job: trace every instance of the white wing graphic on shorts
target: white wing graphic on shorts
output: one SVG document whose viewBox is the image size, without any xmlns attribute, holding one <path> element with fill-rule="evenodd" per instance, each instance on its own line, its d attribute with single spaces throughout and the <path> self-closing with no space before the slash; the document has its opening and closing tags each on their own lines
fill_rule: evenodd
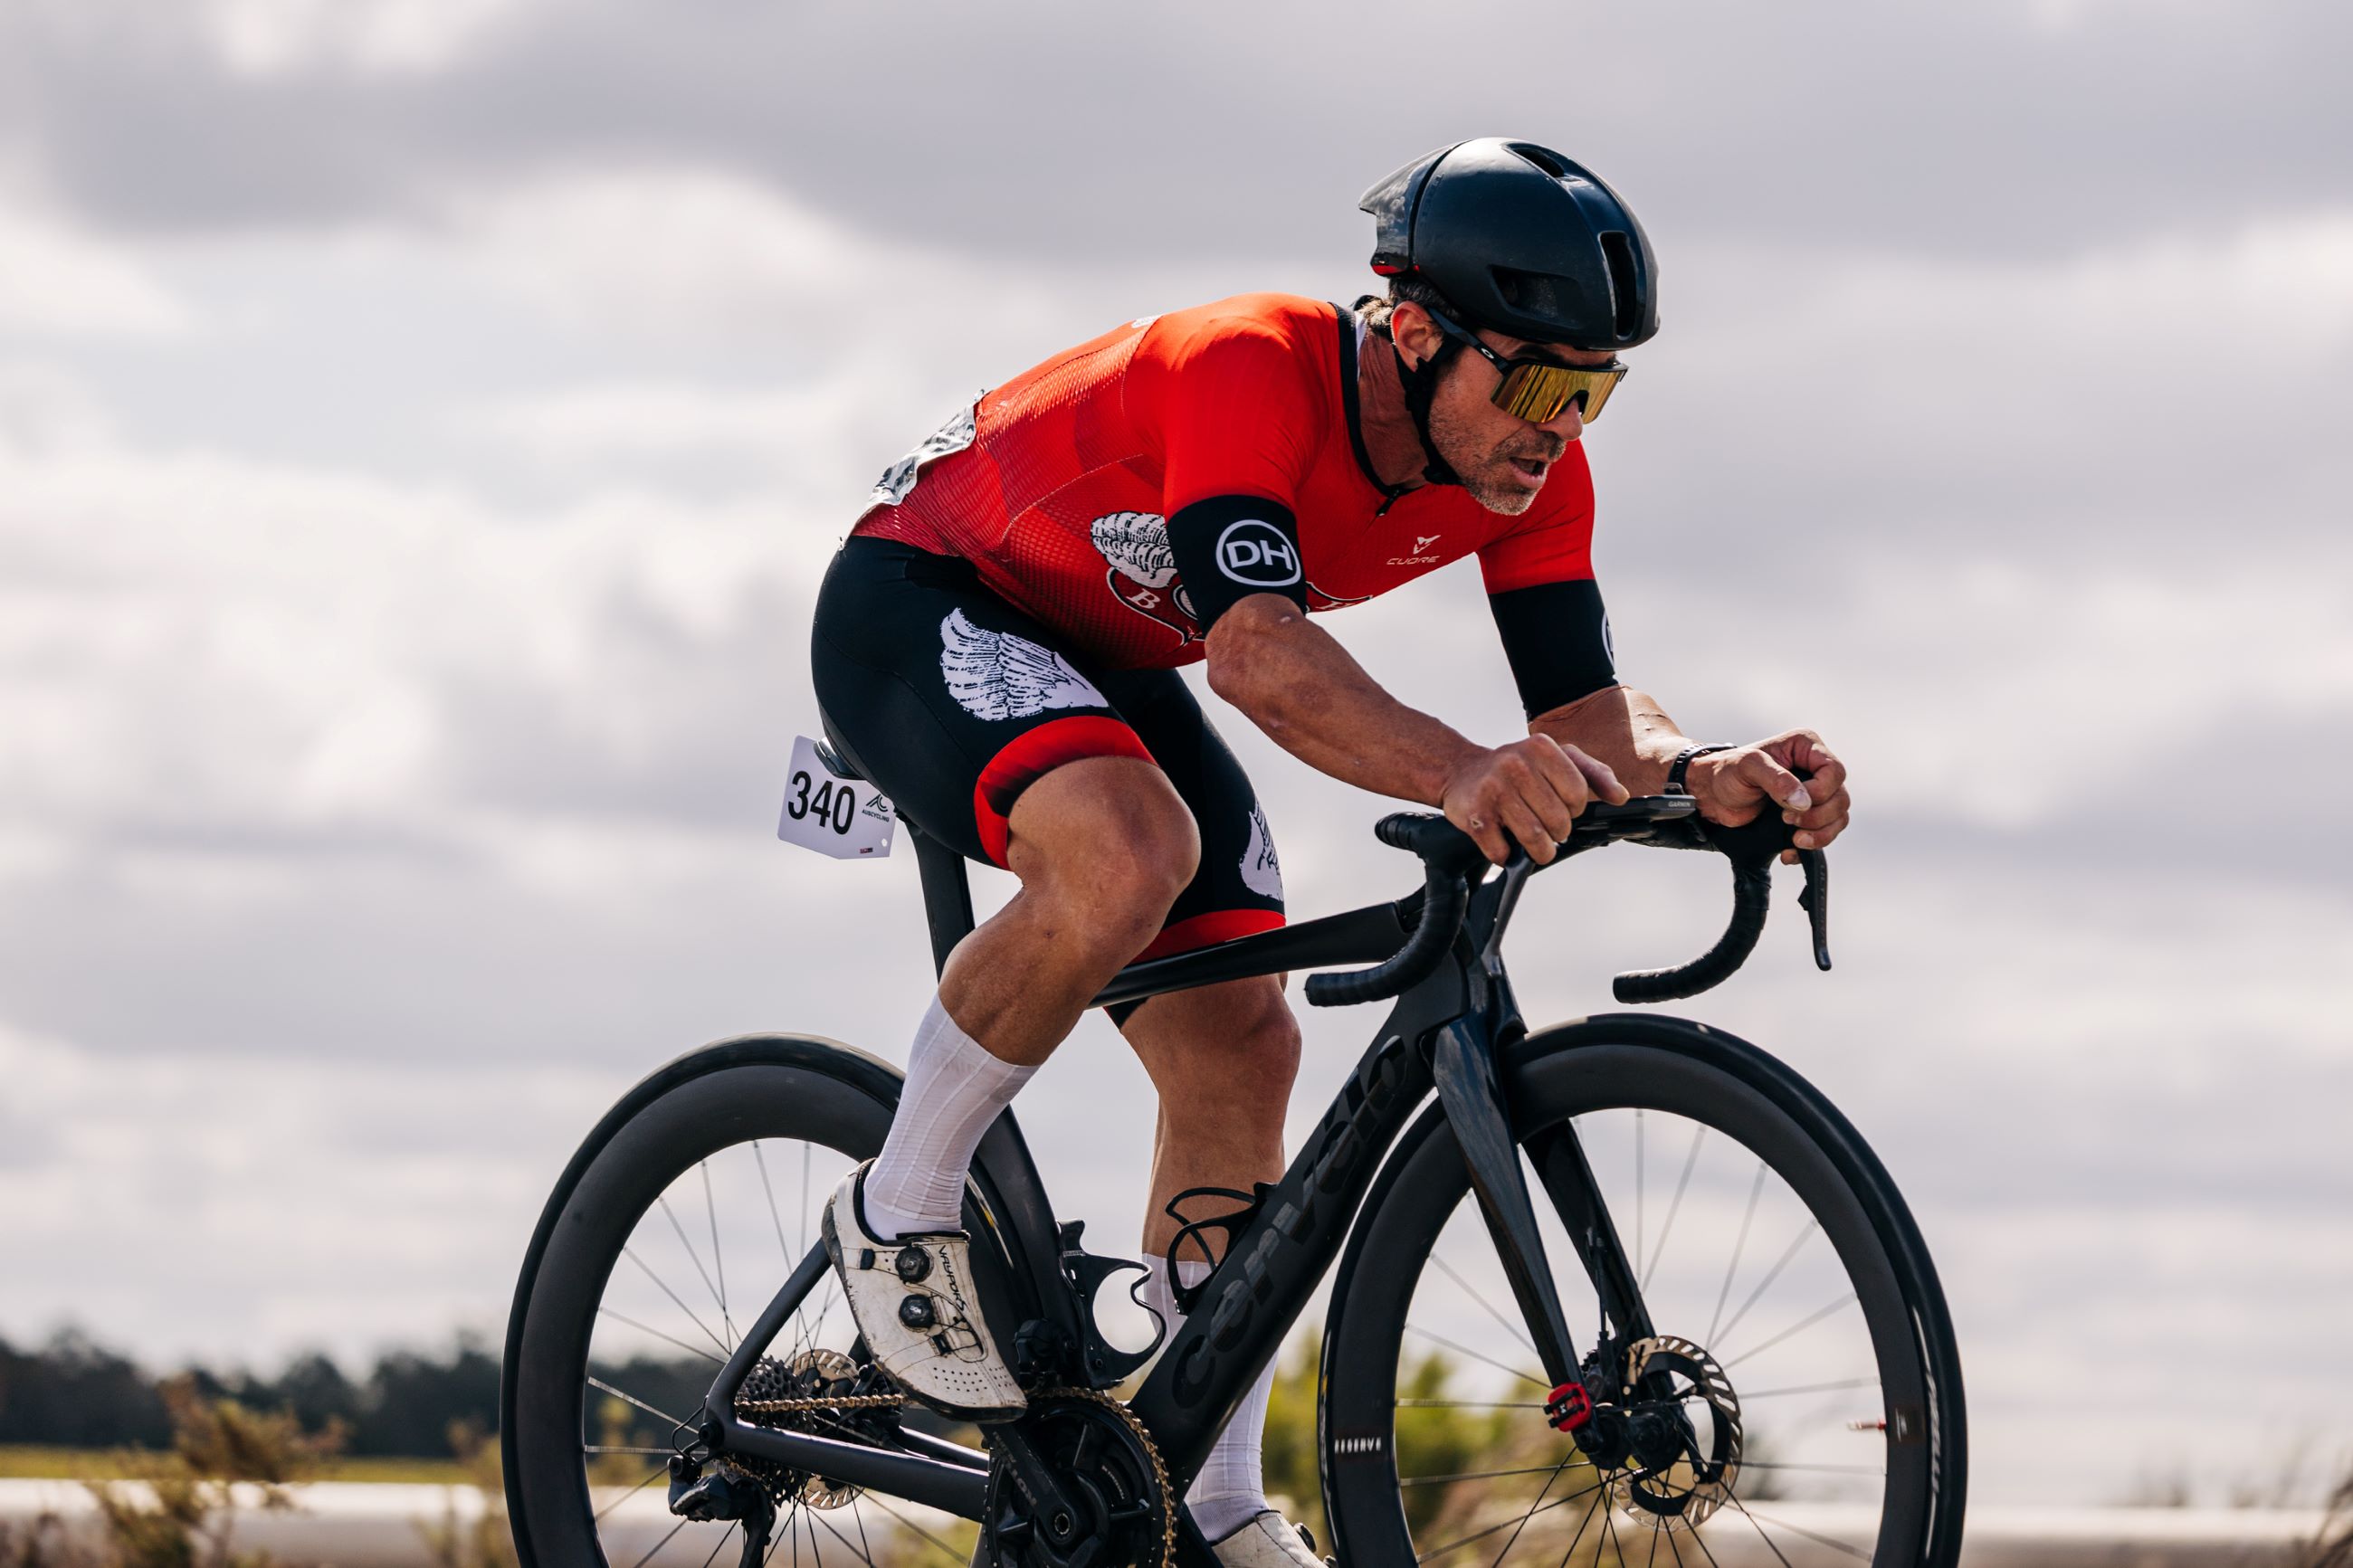
<svg viewBox="0 0 2353 1568">
<path fill-rule="evenodd" d="M 1056 652 L 1017 635 L 989 631 L 972 625 L 960 610 L 953 610 L 941 626 L 944 647 L 941 667 L 948 690 L 965 709 L 981 720 L 993 721 L 1027 717 L 1050 709 L 1110 706 L 1102 694 Z"/>
<path fill-rule="evenodd" d="M 1250 836 L 1240 862 L 1240 875 L 1246 888 L 1262 897 L 1279 900 L 1284 896 L 1279 861 L 1261 807 L 1253 805 L 1250 813 Z"/>
</svg>

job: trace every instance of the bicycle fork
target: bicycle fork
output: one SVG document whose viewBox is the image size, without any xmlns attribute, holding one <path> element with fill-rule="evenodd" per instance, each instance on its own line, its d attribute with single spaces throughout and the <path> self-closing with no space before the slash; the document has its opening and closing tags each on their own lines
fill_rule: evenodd
<svg viewBox="0 0 2353 1568">
<path fill-rule="evenodd" d="M 1575 1434 L 1591 1421 L 1593 1405 L 1566 1321 L 1514 1138 L 1504 1110 L 1493 1048 L 1499 1031 L 1489 1017 L 1473 1013 L 1443 1025 L 1431 1037 L 1431 1066 L 1439 1098 L 1463 1156 L 1473 1194 L 1544 1373 L 1554 1385 L 1544 1408 L 1550 1426 Z M 1597 1293 L 1609 1331 L 1625 1340 L 1651 1332 L 1640 1289 L 1574 1131 L 1565 1122 L 1531 1139 L 1528 1154 Z"/>
</svg>

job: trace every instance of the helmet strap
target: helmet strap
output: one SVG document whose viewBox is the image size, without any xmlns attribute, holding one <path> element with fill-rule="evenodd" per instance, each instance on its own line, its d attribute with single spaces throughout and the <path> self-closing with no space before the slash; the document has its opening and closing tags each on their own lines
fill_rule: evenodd
<svg viewBox="0 0 2353 1568">
<path fill-rule="evenodd" d="M 1422 477 L 1430 485 L 1461 485 L 1461 479 L 1440 454 L 1430 437 L 1430 418 L 1435 394 L 1445 366 L 1461 346 L 1449 338 L 1418 366 L 1409 366 L 1391 336 L 1390 343 L 1406 405 L 1427 459 Z"/>
</svg>

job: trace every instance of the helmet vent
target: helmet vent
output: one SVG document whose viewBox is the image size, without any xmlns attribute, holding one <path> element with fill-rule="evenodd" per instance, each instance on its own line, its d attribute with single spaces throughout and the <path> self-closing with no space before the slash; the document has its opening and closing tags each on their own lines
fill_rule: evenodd
<svg viewBox="0 0 2353 1568">
<path fill-rule="evenodd" d="M 1614 335 L 1622 341 L 1632 336 L 1640 328 L 1641 279 L 1631 239 L 1623 230 L 1604 231 L 1599 237 L 1609 276 L 1612 298 Z"/>
<path fill-rule="evenodd" d="M 1536 144 L 1514 142 L 1508 144 L 1509 150 L 1534 164 L 1550 177 L 1559 179 L 1569 173 L 1567 162 L 1556 153 Z"/>
</svg>

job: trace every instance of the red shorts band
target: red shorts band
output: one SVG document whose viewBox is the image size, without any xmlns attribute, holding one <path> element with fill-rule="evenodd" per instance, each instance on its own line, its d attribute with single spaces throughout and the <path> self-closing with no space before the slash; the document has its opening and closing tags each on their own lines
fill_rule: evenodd
<svg viewBox="0 0 2353 1568">
<path fill-rule="evenodd" d="M 982 768 L 974 793 L 974 814 L 978 835 L 990 861 L 1002 868 L 1007 865 L 1009 813 L 1021 793 L 1039 777 L 1063 764 L 1092 756 L 1129 757 L 1150 763 L 1155 760 L 1134 731 L 1121 720 L 1096 715 L 1080 715 L 1050 721 L 1025 731 L 1008 742 Z"/>
<path fill-rule="evenodd" d="M 1134 963 L 1169 957 L 1283 927 L 1286 922 L 1283 912 L 1260 908 L 1209 911 L 1169 923 L 1136 957 Z"/>
</svg>

